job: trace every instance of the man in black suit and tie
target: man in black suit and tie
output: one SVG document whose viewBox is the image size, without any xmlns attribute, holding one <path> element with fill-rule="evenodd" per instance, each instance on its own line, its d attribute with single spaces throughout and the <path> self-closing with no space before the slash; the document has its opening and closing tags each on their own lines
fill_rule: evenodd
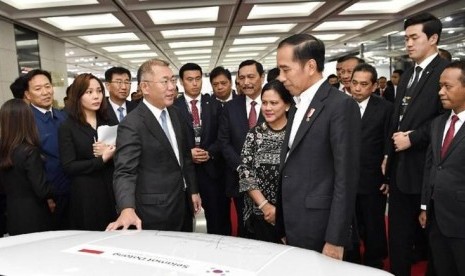
<svg viewBox="0 0 465 276">
<path fill-rule="evenodd" d="M 230 71 L 221 66 L 215 68 L 211 71 L 209 76 L 211 85 L 213 89 L 213 97 L 221 103 L 221 106 L 238 96 L 237 95 L 232 88 L 232 79 Z"/>
<path fill-rule="evenodd" d="M 387 160 L 388 174 L 390 178 L 389 217 L 389 244 L 391 267 L 391 272 L 397 276 L 405 276 L 410 275 L 415 233 L 420 227 L 416 219 L 419 214 L 419 209 L 426 151 L 429 143 L 429 130 L 432 119 L 438 116 L 442 111 L 437 91 L 439 91 L 439 77 L 448 62 L 437 55 L 437 45 L 440 39 L 442 25 L 439 19 L 428 13 L 411 16 L 404 23 L 406 49 L 410 58 L 415 62 L 415 66 L 404 73 L 398 86 L 392 121 L 388 138 L 387 153 L 384 164 Z M 415 248 L 421 247 L 422 243 L 416 243 Z M 426 247 L 426 238 L 423 242 L 423 247 Z"/>
<path fill-rule="evenodd" d="M 429 226 L 429 242 L 433 258 L 436 275 L 441 276 L 454 276 L 465 275 L 465 165 L 465 128 L 463 124 L 465 120 L 465 61 L 455 61 L 447 66 L 440 77 L 440 89 L 439 94 L 443 107 L 452 110 L 434 119 L 432 123 L 430 136 L 431 142 L 428 148 L 423 183 L 421 207 L 428 212 L 422 211 L 420 218 L 421 227 Z M 428 217 L 428 224 L 426 224 L 426 217 Z"/>
<path fill-rule="evenodd" d="M 381 76 L 378 80 L 378 87 L 375 91 L 374 94 L 375 94 L 391 102 L 394 102 L 394 87 L 387 85 L 387 78 L 383 76 Z"/>
<path fill-rule="evenodd" d="M 250 128 L 256 125 L 258 121 L 264 120 L 260 112 L 261 102 L 261 91 L 265 76 L 264 70 L 262 64 L 254 60 L 247 60 L 240 63 L 237 77 L 242 94 L 226 104 L 223 109 L 220 121 L 218 138 L 226 165 L 225 172 L 226 196 L 233 198 L 237 213 L 238 221 L 238 235 L 244 234 L 243 227 L 243 195 L 239 195 L 239 178 L 237 168 L 241 164 L 240 155 L 247 134 Z"/>
<path fill-rule="evenodd" d="M 308 34 L 297 34 L 283 40 L 278 44 L 277 63 L 281 73 L 278 78 L 295 97 L 296 105 L 290 109 L 286 134 L 281 153 L 281 184 L 280 199 L 277 210 L 277 226 L 285 236 L 289 245 L 315 250 L 333 258 L 342 260 L 344 248 L 350 244 L 350 227 L 354 213 L 355 198 L 359 176 L 360 138 L 361 122 L 359 108 L 354 100 L 326 82 L 323 76 L 325 49 L 323 42 Z"/>
<path fill-rule="evenodd" d="M 135 225 L 137 229 L 143 229 L 178 231 L 193 231 L 193 214 L 201 209 L 201 203 L 192 162 L 191 150 L 188 146 L 186 124 L 178 110 L 172 106 L 177 81 L 167 62 L 157 59 L 152 59 L 143 63 L 138 72 L 140 76 L 140 87 L 144 97 L 142 103 L 119 124 L 116 144 L 114 180 L 113 184 L 117 205 L 120 211 L 118 219 L 108 225 L 107 230 L 126 229 L 131 225 Z"/>
<path fill-rule="evenodd" d="M 388 188 L 381 170 L 381 164 L 383 160 L 385 141 L 389 127 L 393 109 L 393 105 L 389 102 L 384 100 L 380 97 L 372 94 L 376 87 L 377 73 L 375 68 L 368 64 L 360 64 L 354 68 L 351 84 L 352 96 L 360 106 L 360 111 L 362 119 L 362 123 L 361 140 L 362 146 L 360 166 L 360 178 L 357 191 L 356 204 L 356 216 L 361 240 L 363 240 L 365 249 L 363 257 L 363 264 L 382 269 L 383 267 L 383 259 L 387 257 L 387 244 L 385 220 L 386 200 L 386 196 L 388 192 Z"/>
<path fill-rule="evenodd" d="M 131 74 L 129 70 L 125 68 L 121 67 L 112 67 L 105 72 L 105 82 L 106 87 L 109 92 L 109 97 L 107 97 L 107 101 L 109 108 L 107 109 L 108 113 L 109 123 L 111 125 L 118 125 L 126 115 L 134 109 L 137 105 L 137 103 L 126 100 L 129 95 L 131 84 Z"/>
<path fill-rule="evenodd" d="M 186 63 L 180 68 L 179 75 L 181 80 L 181 84 L 184 88 L 184 94 L 175 100 L 174 105 L 178 107 L 182 114 L 186 123 L 188 131 L 187 141 L 192 154 L 192 161 L 195 167 L 196 177 L 201 197 L 207 224 L 207 232 L 213 234 L 230 235 L 231 229 L 229 214 L 229 199 L 225 196 L 224 183 L 221 179 L 223 171 L 220 146 L 217 142 L 219 114 L 221 110 L 220 103 L 209 96 L 201 94 L 202 84 L 202 69 L 198 64 L 192 63 Z"/>
</svg>

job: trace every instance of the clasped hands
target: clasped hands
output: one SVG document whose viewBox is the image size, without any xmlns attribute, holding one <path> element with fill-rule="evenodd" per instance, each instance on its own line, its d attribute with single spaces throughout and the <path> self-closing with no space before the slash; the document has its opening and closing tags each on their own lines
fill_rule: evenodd
<svg viewBox="0 0 465 276">
<path fill-rule="evenodd" d="M 411 142 L 409 136 L 409 134 L 413 131 L 409 130 L 411 131 L 402 132 L 400 131 L 393 134 L 392 138 L 394 145 L 396 153 L 397 152 L 405 150 L 411 147 Z"/>
<path fill-rule="evenodd" d="M 98 142 L 100 141 L 93 143 L 93 153 L 95 157 L 102 157 L 103 161 L 105 162 L 112 158 L 114 154 L 116 147 L 113 145 L 108 145 L 102 142 Z"/>
<path fill-rule="evenodd" d="M 192 159 L 193 163 L 198 164 L 206 162 L 210 159 L 209 152 L 203 149 L 199 148 L 193 148 L 191 149 Z"/>
</svg>

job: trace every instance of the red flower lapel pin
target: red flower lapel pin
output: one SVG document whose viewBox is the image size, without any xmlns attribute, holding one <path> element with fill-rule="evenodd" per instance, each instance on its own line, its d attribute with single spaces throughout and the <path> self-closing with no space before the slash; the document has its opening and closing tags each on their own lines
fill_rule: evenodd
<svg viewBox="0 0 465 276">
<path fill-rule="evenodd" d="M 314 107 L 313 109 L 312 107 L 307 114 L 306 119 L 307 123 L 309 121 L 311 116 L 312 116 L 315 111 Z"/>
</svg>

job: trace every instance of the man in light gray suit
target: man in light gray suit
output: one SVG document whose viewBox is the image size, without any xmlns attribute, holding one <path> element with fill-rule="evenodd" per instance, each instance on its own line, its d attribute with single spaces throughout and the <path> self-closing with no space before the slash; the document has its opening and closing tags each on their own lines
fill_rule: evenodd
<svg viewBox="0 0 465 276">
<path fill-rule="evenodd" d="M 126 229 L 131 225 L 135 225 L 137 229 L 143 229 L 178 231 L 192 231 L 192 220 L 194 212 L 200 211 L 201 203 L 195 176 L 191 153 L 186 141 L 187 133 L 186 126 L 178 110 L 172 106 L 175 97 L 176 79 L 167 62 L 157 59 L 152 59 L 143 63 L 138 72 L 140 79 L 140 87 L 144 97 L 143 101 L 119 124 L 116 145 L 114 181 L 113 185 L 117 204 L 121 213 L 116 221 L 108 225 L 107 230 Z"/>
<path fill-rule="evenodd" d="M 297 34 L 283 40 L 278 46 L 277 59 L 280 74 L 278 78 L 295 97 L 296 105 L 290 109 L 286 134 L 281 153 L 281 174 L 282 178 L 280 195 L 281 200 L 278 206 L 277 225 L 286 238 L 288 244 L 321 252 L 325 255 L 342 260 L 344 248 L 350 244 L 351 221 L 353 217 L 359 172 L 360 140 L 361 122 L 359 108 L 354 100 L 327 83 L 323 77 L 324 58 L 325 50 L 323 42 L 308 34 Z"/>
</svg>

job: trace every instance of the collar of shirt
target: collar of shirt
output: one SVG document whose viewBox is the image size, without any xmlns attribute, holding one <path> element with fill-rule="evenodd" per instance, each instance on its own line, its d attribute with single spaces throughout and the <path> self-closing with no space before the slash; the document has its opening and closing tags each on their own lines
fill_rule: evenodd
<svg viewBox="0 0 465 276">
<path fill-rule="evenodd" d="M 254 101 L 257 103 L 256 106 L 260 107 L 262 103 L 260 94 L 256 99 L 253 99 L 248 96 L 246 96 L 246 105 L 249 106 L 250 106 L 251 102 Z"/>
<path fill-rule="evenodd" d="M 363 116 L 364 113 L 367 107 L 369 101 L 371 97 L 366 98 L 368 99 L 363 100 L 363 101 L 358 103 L 358 104 L 360 107 L 361 115 Z"/>
<path fill-rule="evenodd" d="M 115 114 L 118 114 L 118 109 L 119 107 L 123 107 L 125 109 L 123 110 L 127 112 L 126 103 L 126 102 L 125 100 L 121 106 L 120 106 L 115 103 L 110 99 L 112 98 L 108 98 L 110 104 L 115 112 Z"/>
<path fill-rule="evenodd" d="M 184 98 L 185 96 L 186 103 L 190 112 L 192 112 L 192 108 L 191 103 L 192 100 L 197 100 L 196 104 L 197 108 L 199 111 L 200 113 L 201 103 L 201 94 L 200 94 L 195 98 L 193 98 L 189 96 L 185 93 L 184 94 Z"/>
<path fill-rule="evenodd" d="M 454 136 L 455 136 L 465 121 L 465 111 L 463 111 L 457 114 L 452 110 L 451 109 L 451 113 L 446 123 L 445 127 L 443 131 L 443 137 L 442 141 L 444 142 L 445 137 L 448 130 L 450 126 L 451 122 L 451 118 L 454 114 L 455 115 L 460 119 L 455 123 L 455 129 Z"/>
<path fill-rule="evenodd" d="M 425 69 L 432 61 L 438 54 L 437 52 L 428 57 L 419 64 L 415 63 L 415 67 L 418 66 L 419 66 L 423 69 L 422 70 L 420 73 L 419 77 L 420 79 L 422 75 L 425 70 Z"/>
<path fill-rule="evenodd" d="M 314 84 L 301 93 L 299 97 L 300 97 L 300 103 L 298 107 L 303 106 L 306 110 L 314 97 L 316 93 L 325 80 L 325 79 L 322 78 Z"/>
<path fill-rule="evenodd" d="M 44 114 L 48 111 L 50 111 L 52 116 L 53 116 L 53 111 L 52 106 L 50 109 L 46 109 L 36 106 L 35 105 L 31 103 L 32 106 L 37 109 L 42 113 Z"/>
<path fill-rule="evenodd" d="M 156 107 L 151 104 L 150 104 L 144 97 L 143 102 L 153 114 L 157 120 L 161 124 L 160 118 L 162 110 L 166 110 L 167 112 L 167 116 L 169 116 L 169 113 L 165 106 L 165 108 L 164 109 L 160 109 Z"/>
</svg>

